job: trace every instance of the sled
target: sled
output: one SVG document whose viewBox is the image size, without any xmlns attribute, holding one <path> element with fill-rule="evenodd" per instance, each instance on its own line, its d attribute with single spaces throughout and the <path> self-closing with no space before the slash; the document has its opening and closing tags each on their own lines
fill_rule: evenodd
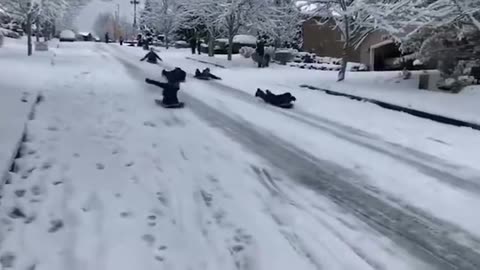
<svg viewBox="0 0 480 270">
<path fill-rule="evenodd" d="M 210 77 L 195 76 L 193 77 L 200 80 L 210 80 Z"/>
<path fill-rule="evenodd" d="M 155 98 L 155 102 L 156 104 L 161 106 L 165 108 L 183 108 L 185 104 L 183 103 L 185 102 L 181 102 L 174 104 L 170 104 L 168 105 L 163 103 L 162 100 L 156 99 Z"/>
<path fill-rule="evenodd" d="M 287 103 L 285 104 L 273 105 L 281 108 L 283 108 L 288 109 L 293 108 L 294 104 L 292 103 Z"/>
</svg>

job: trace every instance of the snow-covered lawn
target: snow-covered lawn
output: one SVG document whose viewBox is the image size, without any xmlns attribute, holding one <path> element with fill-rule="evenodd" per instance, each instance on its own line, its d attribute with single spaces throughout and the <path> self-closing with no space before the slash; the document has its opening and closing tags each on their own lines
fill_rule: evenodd
<svg viewBox="0 0 480 270">
<path fill-rule="evenodd" d="M 237 73 L 237 80 L 248 77 L 256 80 L 275 81 L 278 88 L 293 91 L 301 84 L 308 84 L 317 87 L 379 100 L 406 107 L 454 118 L 465 121 L 480 124 L 480 90 L 480 86 L 469 87 L 458 94 L 453 94 L 441 92 L 418 90 L 418 78 L 419 72 L 414 72 L 411 80 L 402 80 L 399 72 L 349 72 L 345 82 L 337 83 L 337 71 L 306 70 L 302 69 L 297 70 L 290 67 L 284 67 L 273 64 L 270 69 L 260 70 L 250 68 L 253 64 L 252 59 L 245 59 L 239 55 L 235 55 L 232 62 L 227 61 L 226 57 L 218 56 L 212 58 L 204 55 L 196 58 L 231 68 L 242 68 L 242 77 Z M 225 72 L 220 70 L 219 74 Z"/>
</svg>

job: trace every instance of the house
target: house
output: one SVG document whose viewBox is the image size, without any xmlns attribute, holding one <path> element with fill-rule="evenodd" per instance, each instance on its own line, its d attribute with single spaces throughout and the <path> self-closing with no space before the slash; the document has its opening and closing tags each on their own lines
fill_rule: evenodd
<svg viewBox="0 0 480 270">
<path fill-rule="evenodd" d="M 389 34 L 381 30 L 377 30 L 368 35 L 361 43 L 356 50 L 350 52 L 349 62 L 358 62 L 366 65 L 371 70 L 387 70 L 402 69 L 400 58 L 402 55 L 396 42 Z M 330 21 L 320 24 L 317 18 L 313 18 L 304 22 L 302 31 L 303 33 L 303 47 L 304 51 L 314 53 L 320 56 L 325 56 L 341 58 L 343 55 L 343 43 L 340 30 L 334 28 L 334 22 Z"/>
</svg>

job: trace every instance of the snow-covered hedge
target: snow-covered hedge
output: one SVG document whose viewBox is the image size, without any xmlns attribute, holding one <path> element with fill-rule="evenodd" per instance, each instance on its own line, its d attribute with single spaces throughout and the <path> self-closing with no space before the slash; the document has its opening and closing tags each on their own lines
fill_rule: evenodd
<svg viewBox="0 0 480 270">
<path fill-rule="evenodd" d="M 6 37 L 17 39 L 18 39 L 22 36 L 20 34 L 11 30 L 5 28 L 1 28 L 0 26 L 0 35 L 2 35 Z"/>
<path fill-rule="evenodd" d="M 239 51 L 240 55 L 241 55 L 246 58 L 250 58 L 253 54 L 254 52 L 255 54 L 255 49 L 251 47 L 241 47 Z"/>
</svg>

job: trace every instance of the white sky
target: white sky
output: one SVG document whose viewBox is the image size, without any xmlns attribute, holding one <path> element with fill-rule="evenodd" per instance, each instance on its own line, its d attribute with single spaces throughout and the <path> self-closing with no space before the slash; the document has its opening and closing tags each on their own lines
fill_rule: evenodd
<svg viewBox="0 0 480 270">
<path fill-rule="evenodd" d="M 92 0 L 92 2 L 83 9 L 80 13 L 76 20 L 76 24 L 80 32 L 88 32 L 93 30 L 93 24 L 98 14 L 104 12 L 111 12 L 113 15 L 119 3 L 120 7 L 120 16 L 127 16 L 128 18 L 132 18 L 132 24 L 133 22 L 133 6 L 130 2 L 130 0 Z M 144 1 L 140 0 L 140 4 L 137 8 L 137 15 L 138 15 L 139 7 L 141 7 Z"/>
</svg>

